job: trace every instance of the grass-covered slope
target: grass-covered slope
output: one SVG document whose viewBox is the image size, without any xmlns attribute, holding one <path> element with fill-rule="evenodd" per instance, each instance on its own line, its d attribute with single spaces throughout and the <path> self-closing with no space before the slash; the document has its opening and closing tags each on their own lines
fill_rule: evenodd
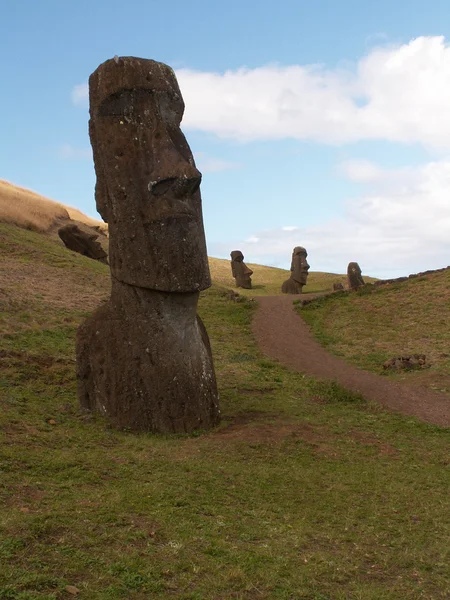
<svg viewBox="0 0 450 600">
<path fill-rule="evenodd" d="M 107 234 L 107 226 L 104 222 L 90 218 L 77 209 L 62 204 L 49 199 L 33 191 L 15 185 L 0 179 L 0 223 L 7 224 L 33 231 L 50 234 L 57 241 L 57 229 L 63 225 L 73 221 L 80 227 L 89 233 L 92 227 Z M 251 264 L 250 266 L 254 271 L 252 290 L 240 290 L 243 295 L 252 296 L 275 294 L 280 294 L 282 282 L 289 277 L 289 271 L 272 267 Z M 346 283 L 346 276 L 326 273 L 310 273 L 307 285 L 304 289 L 304 293 L 322 292 L 331 290 L 334 282 Z M 231 288 L 235 288 L 235 281 L 231 273 L 230 261 L 216 258 L 209 258 L 212 278 L 215 283 Z M 100 235 L 98 240 L 108 253 L 108 246 L 106 237 Z"/>
<path fill-rule="evenodd" d="M 253 270 L 252 281 L 252 290 L 247 290 L 240 288 L 236 288 L 234 278 L 232 277 L 230 261 L 225 259 L 209 258 L 210 267 L 212 279 L 217 284 L 222 285 L 228 288 L 236 289 L 240 294 L 252 297 L 264 295 L 276 295 L 281 294 L 281 286 L 284 281 L 289 278 L 290 272 L 283 269 L 255 264 L 245 263 Z M 341 283 L 347 286 L 347 279 L 346 275 L 342 275 L 329 273 L 310 271 L 307 282 L 303 289 L 304 294 L 318 293 L 331 291 L 333 287 L 333 283 Z M 376 279 L 368 277 L 367 282 L 372 282 Z"/>
<path fill-rule="evenodd" d="M 211 338 L 221 397 L 223 420 L 218 430 L 191 436 L 141 436 L 112 430 L 104 420 L 78 410 L 74 376 L 74 338 L 77 325 L 109 291 L 108 267 L 68 251 L 48 237 L 0 224 L 1 262 L 0 281 L 1 323 L 0 376 L 0 600 L 57 600 L 70 597 L 75 587 L 81 600 L 146 600 L 150 598 L 194 600 L 262 599 L 337 600 L 445 600 L 449 582 L 449 506 L 448 431 L 388 413 L 338 388 L 289 371 L 262 357 L 251 336 L 250 327 L 255 302 L 231 302 L 217 285 L 202 295 L 199 308 Z"/>
<path fill-rule="evenodd" d="M 8 223 L 39 232 L 47 232 L 57 225 L 61 225 L 70 220 L 82 223 L 90 227 L 94 226 L 106 231 L 108 226 L 103 222 L 86 216 L 79 210 L 49 199 L 35 192 L 15 185 L 4 180 L 0 180 L 0 222 Z"/>
<path fill-rule="evenodd" d="M 414 278 L 403 282 L 372 289 L 363 288 L 359 293 L 335 294 L 318 300 L 300 309 L 302 316 L 310 325 L 317 338 L 331 351 L 359 367 L 402 380 L 427 386 L 450 394 L 450 269 Z M 429 368 L 416 371 L 401 372 L 383 371 L 383 363 L 393 357 L 425 353 Z"/>
</svg>

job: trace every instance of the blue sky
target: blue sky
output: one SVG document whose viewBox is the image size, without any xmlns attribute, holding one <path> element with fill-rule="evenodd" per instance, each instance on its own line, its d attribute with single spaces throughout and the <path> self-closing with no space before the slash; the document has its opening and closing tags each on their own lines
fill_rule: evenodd
<svg viewBox="0 0 450 600">
<path fill-rule="evenodd" d="M 134 55 L 167 62 L 176 70 L 186 105 L 184 130 L 203 175 L 202 191 L 209 255 L 227 257 L 232 249 L 243 249 L 246 261 L 288 266 L 293 245 L 307 247 L 312 270 L 344 272 L 349 261 L 359 261 L 364 274 L 394 276 L 447 265 L 450 261 L 450 13 L 448 2 L 415 0 L 388 2 L 279 0 L 201 1 L 107 1 L 16 0 L 1 5 L 0 40 L 2 67 L 0 177 L 95 215 L 94 190 L 95 180 L 87 130 L 88 104 L 85 87 L 89 74 L 103 61 L 115 55 Z"/>
</svg>

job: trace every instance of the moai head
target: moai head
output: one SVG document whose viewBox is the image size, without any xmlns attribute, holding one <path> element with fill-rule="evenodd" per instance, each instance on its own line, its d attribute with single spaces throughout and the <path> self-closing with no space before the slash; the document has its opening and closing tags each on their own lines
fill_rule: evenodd
<svg viewBox="0 0 450 600">
<path fill-rule="evenodd" d="M 237 250 L 230 252 L 231 259 L 232 274 L 236 281 L 237 287 L 241 287 L 251 289 L 251 276 L 253 273 L 253 271 L 247 267 L 243 261 L 244 257 L 241 251 Z"/>
<path fill-rule="evenodd" d="M 109 256 L 111 272 L 116 279 L 131 285 L 168 292 L 191 292 L 205 289 L 211 285 L 202 215 L 200 188 L 201 174 L 197 169 L 188 144 L 180 128 L 184 104 L 174 72 L 169 66 L 150 60 L 131 57 L 116 57 L 100 65 L 89 78 L 90 108 L 89 132 L 93 151 L 97 180 L 95 193 L 97 209 L 109 226 Z"/>
<path fill-rule="evenodd" d="M 361 274 L 361 270 L 357 262 L 349 262 L 347 271 L 348 281 L 348 287 L 351 289 L 357 289 L 365 284 Z"/>
<path fill-rule="evenodd" d="M 87 233 L 83 231 L 75 224 L 70 223 L 58 229 L 58 235 L 66 247 L 71 250 L 93 259 L 107 264 L 107 254 L 101 245 L 96 239 L 100 236 L 96 233 Z"/>
<path fill-rule="evenodd" d="M 305 285 L 307 281 L 308 273 L 310 266 L 307 261 L 307 253 L 305 248 L 301 247 L 295 247 L 292 254 L 291 271 L 291 278 L 303 285 Z"/>
</svg>

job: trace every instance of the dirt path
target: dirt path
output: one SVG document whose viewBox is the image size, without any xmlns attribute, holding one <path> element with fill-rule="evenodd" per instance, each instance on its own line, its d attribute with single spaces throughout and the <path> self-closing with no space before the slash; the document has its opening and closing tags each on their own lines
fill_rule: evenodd
<svg viewBox="0 0 450 600">
<path fill-rule="evenodd" d="M 414 387 L 391 381 L 383 377 L 356 368 L 329 353 L 314 339 L 307 326 L 299 315 L 294 312 L 293 302 L 297 296 L 270 296 L 257 298 L 259 305 L 253 321 L 253 330 L 256 338 L 264 353 L 272 358 L 277 359 L 284 365 L 298 371 L 321 378 L 335 380 L 346 388 L 362 394 L 366 399 L 374 401 L 401 413 L 415 416 L 427 422 L 446 427 L 450 427 L 450 400 L 446 396 L 423 387 Z"/>
</svg>

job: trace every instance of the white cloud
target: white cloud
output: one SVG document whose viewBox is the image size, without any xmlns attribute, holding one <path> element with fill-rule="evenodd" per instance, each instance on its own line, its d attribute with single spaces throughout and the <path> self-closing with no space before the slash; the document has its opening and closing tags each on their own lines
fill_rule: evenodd
<svg viewBox="0 0 450 600">
<path fill-rule="evenodd" d="M 373 49 L 355 65 L 354 70 L 340 68 L 328 69 L 320 65 L 265 66 L 253 69 L 243 68 L 223 73 L 205 72 L 183 69 L 176 71 L 186 104 L 184 127 L 213 133 L 221 137 L 245 141 L 289 138 L 308 139 L 331 144 L 340 144 L 365 139 L 381 139 L 407 143 L 418 142 L 437 148 L 450 148 L 450 120 L 448 116 L 448 99 L 450 95 L 450 49 L 443 36 L 417 38 L 404 45 L 388 46 Z"/>
<path fill-rule="evenodd" d="M 338 172 L 352 181 L 356 182 L 367 183 L 374 182 L 387 176 L 385 172 L 370 161 L 361 159 L 356 159 L 354 160 L 349 160 L 342 163 L 338 166 Z"/>
<path fill-rule="evenodd" d="M 194 157 L 196 162 L 197 166 L 202 173 L 208 173 L 219 172 L 239 168 L 243 165 L 239 164 L 241 163 L 224 160 L 219 158 L 213 157 L 203 152 L 197 152 Z"/>
<path fill-rule="evenodd" d="M 83 106 L 88 105 L 89 91 L 87 82 L 73 86 L 75 87 L 72 89 L 71 96 L 72 102 L 76 105 Z"/>
<path fill-rule="evenodd" d="M 370 163 L 363 163 L 369 176 L 366 180 L 370 185 L 370 192 L 347 203 L 344 217 L 327 221 L 316 227 L 282 228 L 257 232 L 246 240 L 231 244 L 242 250 L 248 262 L 257 262 L 288 267 L 293 246 L 301 245 L 306 247 L 309 254 L 308 260 L 313 270 L 344 273 L 349 261 L 358 261 L 364 273 L 384 277 L 406 275 L 410 273 L 447 266 L 450 262 L 450 158 L 428 163 L 414 169 L 385 170 Z M 229 244 L 213 244 L 213 250 L 220 253 L 228 248 Z M 350 168 L 347 174 L 355 180 L 355 172 Z M 360 173 L 356 172 L 356 180 L 361 181 Z"/>
<path fill-rule="evenodd" d="M 379 139 L 407 143 L 418 142 L 434 148 L 450 149 L 450 120 L 448 116 L 448 99 L 450 95 L 450 47 L 443 36 L 413 38 L 408 44 L 374 47 L 351 68 L 343 67 L 328 69 L 322 65 L 268 65 L 252 69 L 244 68 L 223 73 L 205 72 L 186 69 L 177 70 L 177 75 L 186 105 L 183 127 L 213 133 L 220 137 L 246 141 L 292 138 L 312 140 L 329 144 L 341 144 L 367 139 Z M 75 86 L 72 91 L 72 101 L 77 105 L 88 105 L 88 85 L 84 83 Z"/>
<path fill-rule="evenodd" d="M 62 158 L 69 160 L 82 160 L 92 158 L 92 150 L 89 148 L 78 148 L 73 146 L 69 144 L 63 144 L 59 149 L 59 153 Z"/>
</svg>

